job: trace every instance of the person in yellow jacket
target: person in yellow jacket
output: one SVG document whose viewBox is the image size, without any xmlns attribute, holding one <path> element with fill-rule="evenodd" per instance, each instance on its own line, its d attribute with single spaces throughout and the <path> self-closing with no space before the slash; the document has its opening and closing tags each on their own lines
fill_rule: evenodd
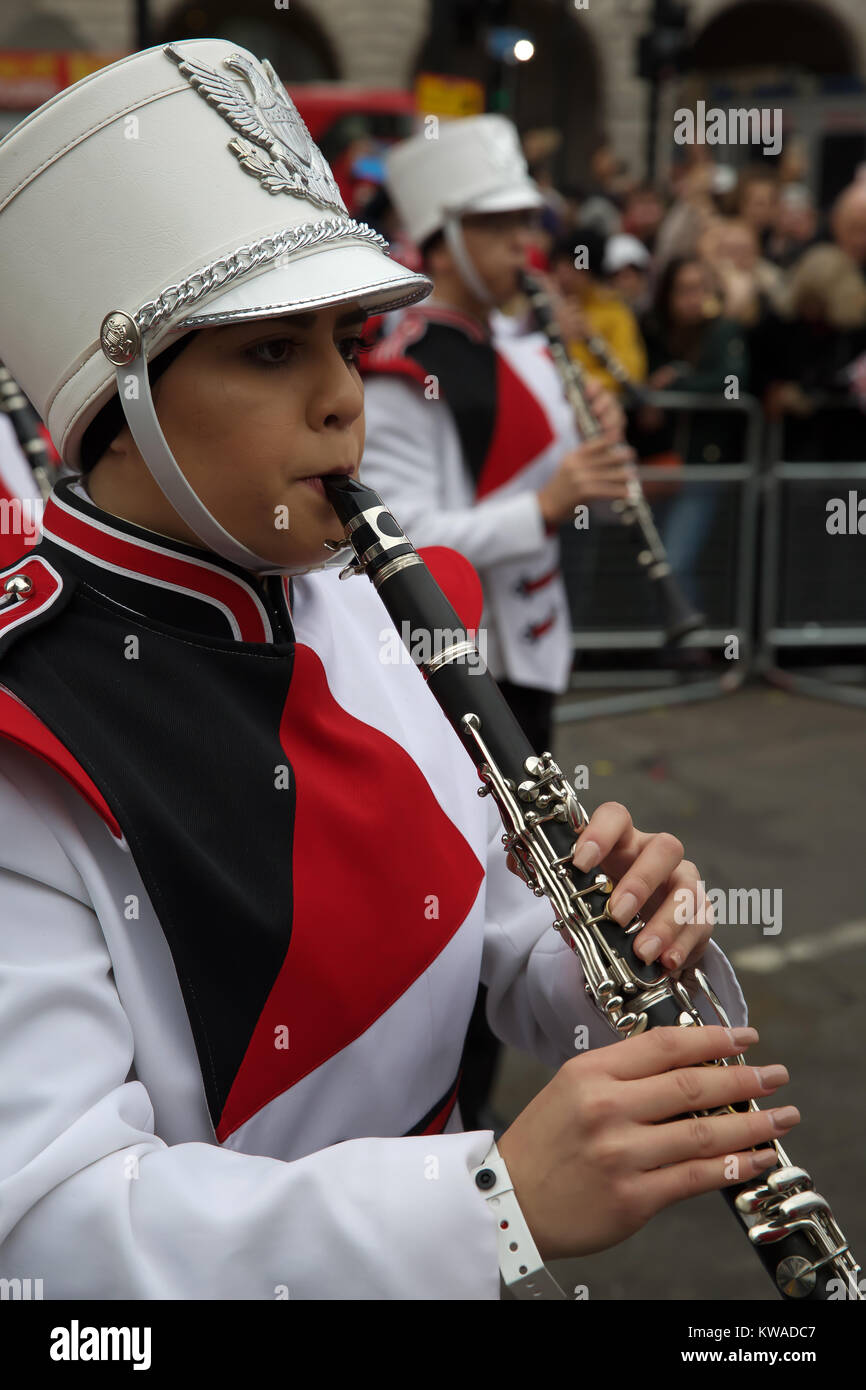
<svg viewBox="0 0 866 1390">
<path fill-rule="evenodd" d="M 559 319 L 570 355 L 593 377 L 614 393 L 621 394 L 622 386 L 602 364 L 588 344 L 594 338 L 601 339 L 608 352 L 619 362 L 631 381 L 640 385 L 648 374 L 646 349 L 636 317 L 627 303 L 602 282 L 602 268 L 605 240 L 594 228 L 578 228 L 558 239 L 550 253 L 550 275 L 553 286 L 564 302 L 560 305 Z"/>
</svg>

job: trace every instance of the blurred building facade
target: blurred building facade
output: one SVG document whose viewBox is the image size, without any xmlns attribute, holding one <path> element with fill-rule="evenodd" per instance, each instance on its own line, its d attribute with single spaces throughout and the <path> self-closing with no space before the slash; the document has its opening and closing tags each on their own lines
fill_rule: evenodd
<svg viewBox="0 0 866 1390">
<path fill-rule="evenodd" d="M 150 0 L 151 41 L 218 34 L 269 56 L 288 83 L 336 79 L 377 86 L 409 86 L 420 69 L 491 80 L 491 61 L 482 44 L 485 21 L 492 9 L 482 0 L 274 0 Z M 672 114 L 677 105 L 726 99 L 733 105 L 783 105 L 796 135 L 819 140 L 829 131 L 855 133 L 863 123 L 855 102 L 866 81 L 866 3 L 858 0 L 687 0 L 689 50 L 686 73 L 665 83 L 661 93 L 658 149 L 663 160 L 669 156 Z M 523 128 L 553 126 L 563 135 L 558 174 L 563 182 L 583 182 L 592 150 L 606 137 L 636 175 L 646 163 L 648 84 L 637 75 L 637 40 L 651 28 L 657 0 L 500 0 L 496 17 L 532 36 L 536 56 L 504 72 L 505 106 Z M 78 48 L 114 52 L 131 51 L 136 45 L 134 0 L 42 0 L 5 0 L 0 23 L 0 48 Z"/>
<path fill-rule="evenodd" d="M 180 3 L 176 0 L 151 0 L 148 9 L 154 42 L 181 37 L 223 36 L 269 56 L 285 75 L 300 81 L 339 79 L 378 85 L 403 85 L 412 79 L 414 58 L 425 36 L 430 17 L 428 0 L 288 0 L 283 7 L 270 0 L 217 0 L 213 3 Z M 0 48 L 80 47 L 91 50 L 130 51 L 136 47 L 134 0 L 46 0 L 34 7 L 31 0 L 4 0 L 0 26 Z"/>
</svg>

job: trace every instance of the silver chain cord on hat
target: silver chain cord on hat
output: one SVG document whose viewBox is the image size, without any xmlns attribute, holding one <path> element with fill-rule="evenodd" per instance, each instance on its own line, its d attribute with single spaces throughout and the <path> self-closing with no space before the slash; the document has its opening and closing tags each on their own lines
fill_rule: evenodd
<svg viewBox="0 0 866 1390">
<path fill-rule="evenodd" d="M 193 304 L 228 282 L 278 258 L 306 249 L 323 241 L 347 237 L 369 241 L 387 253 L 389 243 L 366 224 L 352 220 L 341 222 L 330 219 L 304 224 L 240 247 L 227 256 L 218 259 L 197 270 L 180 283 L 168 286 L 157 298 L 143 304 L 132 317 L 142 336 L 152 331 L 179 309 Z"/>
</svg>

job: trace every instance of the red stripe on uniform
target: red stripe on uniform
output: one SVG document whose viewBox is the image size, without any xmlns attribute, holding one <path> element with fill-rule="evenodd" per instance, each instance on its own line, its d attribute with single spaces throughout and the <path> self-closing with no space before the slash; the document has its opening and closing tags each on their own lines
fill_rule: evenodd
<svg viewBox="0 0 866 1390">
<path fill-rule="evenodd" d="M 497 413 L 494 433 L 479 478 L 476 494 L 479 499 L 501 487 L 531 464 L 553 442 L 554 434 L 543 407 L 529 388 L 513 369 L 501 353 L 497 353 Z"/>
<path fill-rule="evenodd" d="M 117 839 L 122 838 L 122 830 L 97 786 L 60 741 L 20 700 L 4 687 L 0 685 L 0 734 L 33 752 L 58 771 L 78 790 L 100 815 Z"/>
<path fill-rule="evenodd" d="M 58 505 L 50 497 L 43 516 L 43 532 L 51 539 L 77 546 L 90 559 L 101 560 L 128 571 L 137 577 L 153 579 L 176 585 L 199 597 L 206 596 L 221 602 L 231 611 L 238 624 L 241 641 L 262 642 L 268 638 L 262 614 L 251 590 L 239 579 L 191 560 L 151 548 L 147 543 L 106 531 L 92 524 L 85 517 L 74 515 Z"/>
<path fill-rule="evenodd" d="M 559 571 L 558 567 L 555 568 L 534 580 L 523 580 L 521 588 L 524 593 L 532 593 L 544 587 L 557 577 Z"/>
<path fill-rule="evenodd" d="M 552 628 L 556 620 L 554 616 L 540 623 L 535 625 L 531 629 L 531 634 L 533 638 L 539 638 Z"/>
<path fill-rule="evenodd" d="M 433 1135 L 443 1131 L 450 1117 L 456 1103 L 460 1077 L 459 1076 L 451 1094 L 448 1099 L 431 1121 L 420 1133 L 424 1135 Z"/>
</svg>

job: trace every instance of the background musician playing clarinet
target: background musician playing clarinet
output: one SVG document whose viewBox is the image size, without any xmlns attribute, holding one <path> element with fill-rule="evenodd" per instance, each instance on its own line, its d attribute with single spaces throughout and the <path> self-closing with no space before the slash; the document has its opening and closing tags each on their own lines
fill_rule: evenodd
<svg viewBox="0 0 866 1390">
<path fill-rule="evenodd" d="M 53 486 L 39 543 L 0 573 L 0 1029 L 4 1121 L 0 1134 L 0 1278 L 40 1271 L 46 1300 L 498 1299 L 501 1275 L 521 1295 L 547 1276 L 543 1261 L 616 1244 L 668 1203 L 724 1186 L 774 1157 L 764 1146 L 798 1118 L 783 1111 L 681 1120 L 686 1106 L 708 1109 L 775 1092 L 785 1072 L 698 1065 L 740 1053 L 756 1036 L 719 1027 L 666 1029 L 617 1043 L 585 996 L 579 961 L 550 928 L 550 913 L 506 867 L 496 809 L 478 796 L 475 770 L 414 665 L 380 660 L 387 612 L 371 584 L 340 581 L 329 542 L 343 538 L 322 477 L 358 474 L 364 443 L 364 396 L 356 363 L 364 317 L 426 294 L 429 282 L 387 258 L 382 242 L 348 215 L 330 172 L 269 64 L 222 40 L 192 40 L 147 50 L 107 67 L 54 98 L 0 143 L 0 254 L 10 273 L 0 352 L 48 425 L 71 474 Z M 618 881 L 612 912 L 647 916 L 636 949 L 688 969 L 702 959 L 736 1029 L 746 1021 L 741 992 L 707 925 L 677 922 L 676 893 L 698 891 L 700 876 L 673 835 L 638 831 L 622 805 L 598 807 L 578 839 L 576 862 L 604 866 Z M 453 1099 L 459 1059 L 479 977 L 498 1036 L 559 1070 L 495 1146 L 490 1130 L 465 1132 Z M 434 562 L 469 624 L 476 616 L 477 579 L 459 555 L 440 552 Z M 503 1257 L 487 1171 L 503 1189 L 524 1272 Z M 133 106 L 148 138 L 125 142 L 122 123 Z M 72 216 L 85 194 L 101 200 L 98 220 Z M 592 1051 L 575 1055 L 575 1030 L 585 1026 Z"/>
<path fill-rule="evenodd" d="M 611 397 L 592 383 L 587 394 L 606 430 L 598 439 L 581 445 L 543 334 L 515 334 L 497 308 L 514 299 L 530 245 L 532 220 L 543 198 L 528 173 L 514 125 L 500 115 L 486 115 L 443 123 L 435 140 L 421 134 L 393 148 L 387 156 L 387 187 L 409 237 L 421 246 L 424 270 L 435 286 L 429 299 L 406 312 L 394 330 L 362 361 L 366 390 L 365 477 L 394 511 L 415 545 L 447 545 L 467 556 L 482 580 L 487 664 L 532 744 L 542 750 L 551 746 L 553 701 L 567 686 L 572 662 L 571 617 L 559 565 L 559 528 L 590 502 L 624 497 L 632 451 L 623 444 L 623 416 Z M 468 1124 L 492 1119 L 484 1110 L 500 1049 L 485 1020 L 483 987 L 472 1018 L 464 1060 L 461 1105 Z"/>
</svg>

